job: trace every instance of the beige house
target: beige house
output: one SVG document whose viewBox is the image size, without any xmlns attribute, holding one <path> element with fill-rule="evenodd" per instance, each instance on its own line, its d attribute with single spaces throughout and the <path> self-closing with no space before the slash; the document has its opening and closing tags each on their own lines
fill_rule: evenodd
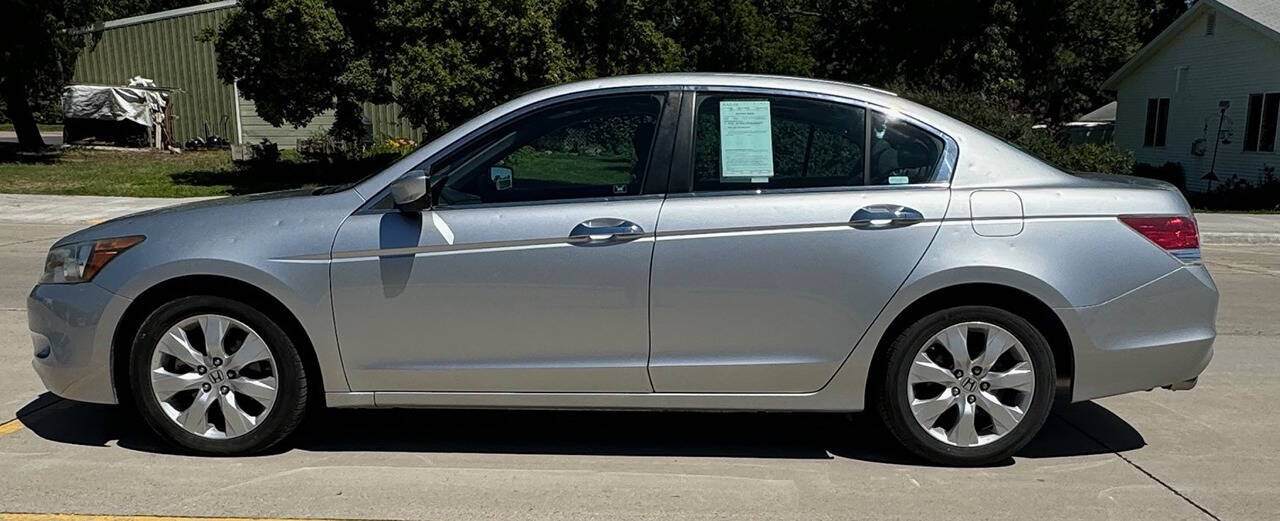
<svg viewBox="0 0 1280 521">
<path fill-rule="evenodd" d="M 1137 162 L 1160 165 L 1170 162 L 1181 164 L 1189 190 L 1203 191 L 1235 176 L 1257 185 L 1269 171 L 1280 176 L 1280 143 L 1276 142 L 1280 108 L 1280 0 L 1201 0 L 1146 46 L 1102 85 L 1104 90 L 1116 92 L 1118 102 L 1114 140 L 1117 148 L 1133 151 Z M 1218 181 L 1204 179 L 1212 172 Z"/>
</svg>

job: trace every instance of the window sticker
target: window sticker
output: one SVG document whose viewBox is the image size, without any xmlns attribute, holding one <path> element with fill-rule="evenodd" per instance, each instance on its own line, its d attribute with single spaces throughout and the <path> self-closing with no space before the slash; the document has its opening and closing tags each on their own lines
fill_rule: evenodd
<svg viewBox="0 0 1280 521">
<path fill-rule="evenodd" d="M 751 101 L 723 101 L 719 102 L 720 114 L 721 177 L 725 182 L 743 182 L 760 183 L 767 182 L 774 174 L 771 127 L 770 102 L 765 100 L 753 100 Z"/>
<path fill-rule="evenodd" d="M 513 183 L 513 169 L 506 167 L 495 166 L 490 168 L 490 177 L 497 190 L 507 190 L 511 188 Z"/>
<path fill-rule="evenodd" d="M 910 178 L 907 176 L 889 176 L 888 183 L 892 185 L 906 184 L 910 184 Z"/>
</svg>

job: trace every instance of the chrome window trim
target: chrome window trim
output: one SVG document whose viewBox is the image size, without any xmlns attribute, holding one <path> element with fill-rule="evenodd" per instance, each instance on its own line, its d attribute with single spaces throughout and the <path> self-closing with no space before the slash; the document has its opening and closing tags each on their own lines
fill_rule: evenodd
<svg viewBox="0 0 1280 521">
<path fill-rule="evenodd" d="M 892 185 L 817 187 L 783 188 L 771 189 L 761 188 L 753 189 L 699 192 L 695 191 L 667 194 L 667 198 L 707 197 L 728 196 L 740 196 L 782 194 L 831 193 L 912 189 L 943 190 L 951 188 L 948 183 L 922 183 L 911 185 Z"/>
<path fill-rule="evenodd" d="M 492 208 L 504 208 L 538 206 L 571 204 L 576 203 L 598 203 L 625 202 L 650 199 L 664 199 L 667 194 L 635 194 L 637 195 L 601 197 L 561 199 L 534 201 L 492 203 L 483 203 L 464 205 L 439 205 L 423 210 L 422 213 L 434 211 L 442 212 L 473 209 Z M 395 209 L 376 208 L 360 209 L 353 215 L 373 215 L 400 212 Z"/>
</svg>

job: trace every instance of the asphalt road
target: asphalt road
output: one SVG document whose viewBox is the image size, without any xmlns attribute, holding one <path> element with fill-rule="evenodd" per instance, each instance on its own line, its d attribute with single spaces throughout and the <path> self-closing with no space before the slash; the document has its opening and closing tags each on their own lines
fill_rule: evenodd
<svg viewBox="0 0 1280 521">
<path fill-rule="evenodd" d="M 62 132 L 41 132 L 42 138 L 46 146 L 54 146 L 63 144 L 63 136 Z M 17 133 L 13 131 L 0 131 L 0 143 L 18 143 Z"/>
<path fill-rule="evenodd" d="M 129 415 L 116 408 L 75 404 L 46 396 L 29 365 L 30 344 L 25 325 L 24 299 L 49 244 L 75 226 L 0 224 L 0 399 L 0 423 L 17 416 L 24 426 L 7 433 L 0 427 L 0 512 L 131 515 L 412 519 L 964 519 L 1274 519 L 1280 516 L 1280 405 L 1280 245 L 1210 246 L 1204 254 L 1223 294 L 1215 359 L 1194 391 L 1139 393 L 1074 405 L 1056 414 L 1028 448 L 1006 465 L 981 470 L 927 467 L 895 448 L 869 417 L 861 415 L 545 412 L 405 411 L 331 411 L 312 420 L 290 450 L 262 457 L 217 459 L 172 455 Z"/>
</svg>

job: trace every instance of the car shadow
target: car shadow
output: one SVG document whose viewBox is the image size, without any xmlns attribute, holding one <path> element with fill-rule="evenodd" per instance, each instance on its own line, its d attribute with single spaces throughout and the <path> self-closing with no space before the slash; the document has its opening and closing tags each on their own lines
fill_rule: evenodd
<svg viewBox="0 0 1280 521">
<path fill-rule="evenodd" d="M 383 452 L 705 457 L 808 459 L 842 458 L 892 464 L 929 465 L 898 447 L 872 414 L 642 412 L 451 410 L 333 410 L 317 411 L 292 439 L 275 452 Z M 84 404 L 45 396 L 20 410 L 18 416 L 27 428 L 45 440 L 84 446 L 115 446 L 148 453 L 180 454 L 156 438 L 137 415 L 125 407 Z M 1088 402 L 1063 407 L 1052 415 L 1039 435 L 1015 457 L 1022 458 L 1052 458 L 1128 451 L 1144 446 L 1143 437 L 1128 423 L 1100 405 Z M 1012 459 L 996 466 L 1013 464 Z"/>
</svg>

